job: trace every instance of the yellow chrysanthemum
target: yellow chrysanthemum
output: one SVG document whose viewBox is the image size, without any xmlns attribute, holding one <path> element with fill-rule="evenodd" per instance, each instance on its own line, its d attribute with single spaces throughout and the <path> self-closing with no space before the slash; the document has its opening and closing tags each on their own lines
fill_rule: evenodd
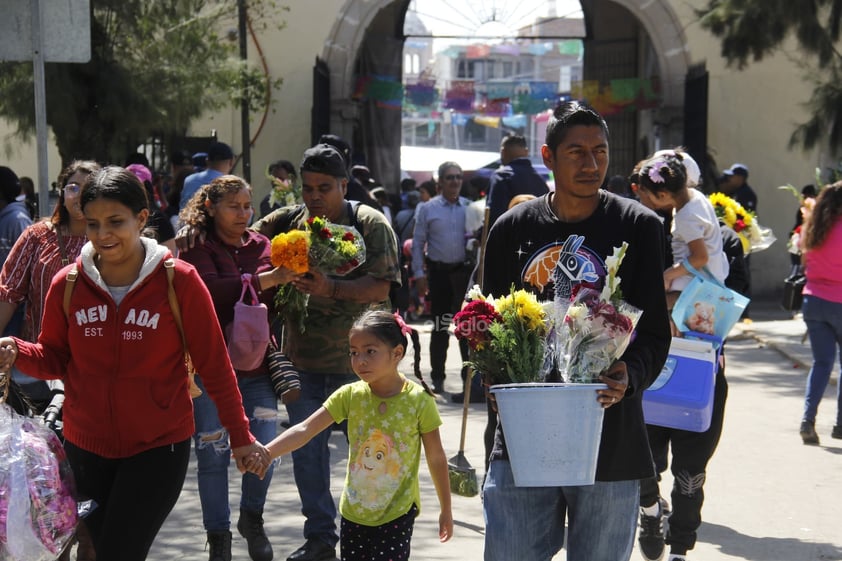
<svg viewBox="0 0 842 561">
<path fill-rule="evenodd" d="M 271 243 L 271 261 L 273 266 L 283 266 L 297 273 L 306 273 L 309 269 L 309 262 L 308 255 L 310 244 L 310 240 L 309 236 L 306 232 L 299 230 L 293 230 L 288 232 L 280 234 L 274 237 Z"/>
<path fill-rule="evenodd" d="M 516 291 L 512 294 L 501 297 L 496 303 L 498 312 L 505 317 L 507 316 L 516 317 L 526 325 L 529 330 L 543 331 L 545 314 L 543 307 L 539 304 L 535 296 L 531 293 L 521 289 Z"/>
</svg>

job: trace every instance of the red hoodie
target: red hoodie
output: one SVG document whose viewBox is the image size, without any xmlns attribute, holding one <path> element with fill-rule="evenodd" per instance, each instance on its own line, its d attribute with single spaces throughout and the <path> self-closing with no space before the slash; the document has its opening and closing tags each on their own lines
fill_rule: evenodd
<svg viewBox="0 0 842 561">
<path fill-rule="evenodd" d="M 15 339 L 19 349 L 16 365 L 27 374 L 42 379 L 62 378 L 65 384 L 64 433 L 66 439 L 82 449 L 109 458 L 123 458 L 153 448 L 182 441 L 194 434 L 193 412 L 184 362 L 181 338 L 168 302 L 168 285 L 163 261 L 172 256 L 167 249 L 143 238 L 147 256 L 138 279 L 117 307 L 92 262 L 93 248 L 87 243 L 76 263 L 79 273 L 70 304 L 69 315 L 64 315 L 63 302 L 68 266 L 54 277 L 46 298 L 42 328 L 37 344 Z M 192 265 L 176 260 L 173 284 L 180 305 L 186 337 L 194 364 L 206 390 L 215 403 L 221 420 L 229 433 L 232 447 L 244 446 L 256 440 L 251 434 L 234 373 L 207 288 Z"/>
</svg>

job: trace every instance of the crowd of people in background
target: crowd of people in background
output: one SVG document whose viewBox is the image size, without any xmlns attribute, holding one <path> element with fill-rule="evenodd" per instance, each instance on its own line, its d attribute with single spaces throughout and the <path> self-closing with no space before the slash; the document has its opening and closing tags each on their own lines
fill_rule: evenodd
<svg viewBox="0 0 842 561">
<path fill-rule="evenodd" d="M 569 557 L 628 559 L 638 519 L 640 549 L 645 559 L 686 560 L 700 523 L 705 469 L 719 442 L 727 392 L 724 355 L 716 370 L 714 420 L 709 430 L 693 434 L 644 425 L 638 396 L 656 377 L 669 345 L 669 310 L 694 270 L 703 268 L 736 290 L 750 296 L 750 263 L 736 234 L 718 219 L 702 190 L 723 192 L 754 213 L 758 206 L 746 163 L 726 167 L 715 185 L 703 185 L 698 164 L 683 148 L 655 152 L 625 174 L 607 178 L 608 128 L 596 111 L 574 102 L 556 108 L 541 155 L 554 177 L 547 183 L 532 166 L 525 137 L 512 133 L 500 139 L 500 166 L 487 180 L 452 161 L 440 162 L 431 179 L 421 182 L 406 174 L 397 185 L 386 185 L 355 159 L 350 145 L 337 135 L 323 135 L 297 165 L 283 158 L 269 164 L 266 178 L 300 185 L 301 202 L 284 206 L 265 196 L 255 208 L 252 186 L 232 173 L 237 156 L 228 144 L 216 141 L 201 152 L 173 151 L 166 170 L 153 170 L 143 153 L 130 154 L 119 168 L 81 160 L 66 165 L 57 179 L 55 211 L 40 216 L 33 182 L 0 165 L 0 360 L 27 401 L 17 404 L 22 413 L 41 414 L 57 393 L 65 394 L 63 434 L 81 494 L 100 506 L 78 529 L 77 559 L 143 559 L 182 489 L 192 439 L 198 461 L 199 491 L 210 561 L 231 561 L 228 468 L 232 457 L 243 472 L 238 527 L 253 561 L 273 560 L 273 547 L 263 527 L 263 510 L 272 476 L 271 458 L 290 452 L 304 518 L 303 543 L 287 561 L 332 561 L 339 543 L 343 558 L 354 559 L 371 539 L 387 541 L 406 559 L 418 500 L 417 479 L 421 444 L 427 453 L 441 508 L 439 535 L 446 542 L 454 531 L 435 396 L 462 402 L 470 377 L 461 363 L 461 380 L 445 389 L 451 321 L 475 281 L 497 296 L 522 283 L 524 253 L 513 249 L 528 235 L 546 245 L 580 234 L 603 260 L 624 237 L 650 233 L 648 252 L 632 249 L 623 293 L 646 313 L 622 367 L 609 369 L 604 439 L 620 452 L 599 459 L 596 485 L 589 489 L 546 488 L 542 493 L 552 511 L 536 506 L 535 495 L 514 488 L 496 408 L 475 376 L 470 401 L 487 403 L 485 509 L 487 559 L 548 559 L 563 546 L 566 507 Z M 821 189 L 805 185 L 792 233 L 801 235 L 793 253 L 793 275 L 806 273 L 804 312 L 814 356 L 799 433 L 805 444 L 819 444 L 814 422 L 842 333 L 842 265 L 839 261 L 840 182 Z M 275 293 L 286 284 L 309 296 L 308 312 L 301 327 L 281 315 L 270 329 L 301 378 L 301 398 L 285 404 L 292 428 L 278 437 L 278 401 L 267 357 L 255 369 L 241 369 L 227 357 L 225 330 L 248 286 L 276 319 Z M 315 270 L 302 275 L 272 261 L 271 238 L 304 227 L 314 215 L 357 230 L 366 246 L 366 262 L 343 277 Z M 381 418 L 394 408 L 421 407 L 410 451 L 394 459 L 408 469 L 389 491 L 389 506 L 373 510 L 357 504 L 367 490 L 351 477 L 350 467 L 367 437 L 388 431 Z M 102 306 L 123 320 L 141 307 L 156 319 L 127 332 L 98 335 L 126 352 L 124 358 L 106 356 L 70 317 L 81 306 Z M 351 443 L 348 478 L 339 508 L 331 492 L 328 438 L 335 423 Z M 123 426 L 128 441 L 115 442 L 107 407 L 117 402 L 147 416 L 148 426 Z M 417 336 L 406 321 L 431 321 L 428 369 L 420 365 Z M 127 393 L 143 388 L 148 401 L 132 401 L 104 390 L 113 371 Z M 415 385 L 396 369 L 411 339 L 415 345 Z M 657 488 L 661 473 L 670 468 L 676 479 L 668 501 Z M 840 389 L 832 438 L 842 438 L 842 393 Z M 199 369 L 192 404 L 186 354 Z M 92 379 L 79 375 L 87 362 L 97 363 L 103 373 Z M 466 341 L 459 341 L 462 364 L 470 358 Z M 155 408 L 170 398 L 175 407 L 165 414 Z M 166 348 L 149 346 L 166 336 Z"/>
</svg>

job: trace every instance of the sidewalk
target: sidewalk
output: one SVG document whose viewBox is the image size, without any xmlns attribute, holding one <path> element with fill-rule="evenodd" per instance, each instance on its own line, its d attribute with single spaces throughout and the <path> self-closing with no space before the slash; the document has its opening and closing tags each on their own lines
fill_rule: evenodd
<svg viewBox="0 0 842 561">
<path fill-rule="evenodd" d="M 751 303 L 752 322 L 738 322 L 731 331 L 729 339 L 733 341 L 737 340 L 754 339 L 759 343 L 777 351 L 790 361 L 793 369 L 803 369 L 805 375 L 809 372 L 812 362 L 812 355 L 806 326 L 800 313 L 793 314 L 782 309 L 776 301 L 763 300 Z M 831 384 L 835 385 L 837 376 L 833 375 L 831 379 Z M 834 367 L 834 374 L 839 373 L 838 362 Z"/>
</svg>

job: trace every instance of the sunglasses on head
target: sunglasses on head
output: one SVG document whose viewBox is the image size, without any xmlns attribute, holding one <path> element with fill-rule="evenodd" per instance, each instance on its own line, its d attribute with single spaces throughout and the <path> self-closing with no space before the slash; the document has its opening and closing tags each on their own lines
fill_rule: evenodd
<svg viewBox="0 0 842 561">
<path fill-rule="evenodd" d="M 77 183 L 69 183 L 64 186 L 63 191 L 67 194 L 74 195 L 79 194 L 82 186 Z"/>
</svg>

